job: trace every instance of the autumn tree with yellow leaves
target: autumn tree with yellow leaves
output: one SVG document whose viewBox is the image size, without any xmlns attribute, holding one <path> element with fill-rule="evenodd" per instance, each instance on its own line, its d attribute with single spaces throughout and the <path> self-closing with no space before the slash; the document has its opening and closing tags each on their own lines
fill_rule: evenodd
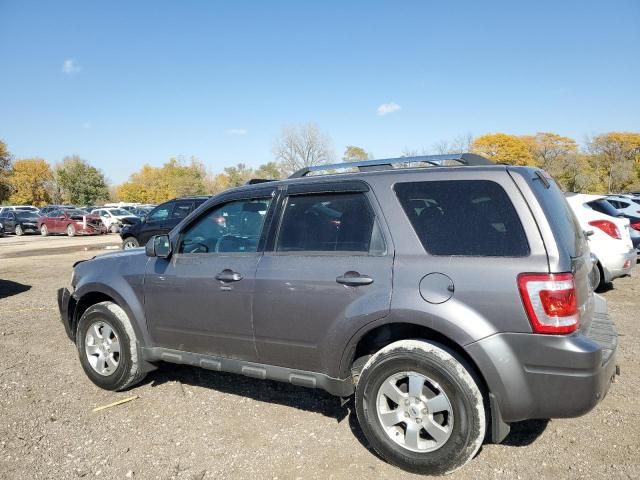
<svg viewBox="0 0 640 480">
<path fill-rule="evenodd" d="M 9 182 L 12 192 L 9 200 L 11 203 L 41 206 L 45 205 L 51 201 L 50 193 L 52 183 L 54 179 L 52 170 L 46 160 L 39 158 L 31 159 L 19 159 L 15 161 L 9 178 Z"/>
</svg>

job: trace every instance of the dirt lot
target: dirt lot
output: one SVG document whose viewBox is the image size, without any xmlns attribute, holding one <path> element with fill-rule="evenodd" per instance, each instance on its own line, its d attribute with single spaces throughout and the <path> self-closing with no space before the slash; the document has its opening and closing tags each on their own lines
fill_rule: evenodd
<svg viewBox="0 0 640 480">
<path fill-rule="evenodd" d="M 67 338 L 58 317 L 54 292 L 69 280 L 72 262 L 95 255 L 95 249 L 119 242 L 117 236 L 78 239 L 33 237 L 16 243 L 15 237 L 0 238 L 0 479 L 69 478 L 149 478 L 153 479 L 276 478 L 397 478 L 411 477 L 380 460 L 368 449 L 349 405 L 341 408 L 338 400 L 322 392 L 185 367 L 167 365 L 149 375 L 142 384 L 125 393 L 104 392 L 91 384 L 82 371 L 74 345 Z M 640 478 L 640 281 L 637 276 L 616 281 L 614 288 L 604 294 L 620 332 L 619 364 L 623 373 L 606 398 L 593 412 L 580 419 L 524 422 L 513 426 L 512 432 L 502 445 L 485 445 L 470 465 L 451 475 L 450 479 L 519 478 Z M 93 408 L 136 395 L 135 401 L 94 413 Z"/>
</svg>

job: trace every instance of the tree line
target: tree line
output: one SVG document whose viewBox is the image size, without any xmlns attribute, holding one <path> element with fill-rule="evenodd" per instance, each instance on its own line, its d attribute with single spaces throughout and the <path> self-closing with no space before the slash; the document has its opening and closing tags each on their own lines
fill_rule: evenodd
<svg viewBox="0 0 640 480">
<path fill-rule="evenodd" d="M 243 162 L 224 168 L 222 172 L 210 172 L 202 161 L 194 157 L 189 159 L 171 158 L 164 165 L 157 167 L 146 164 L 121 184 L 110 187 L 103 173 L 85 160 L 75 155 L 66 157 L 60 162 L 52 166 L 42 158 L 14 159 L 5 143 L 0 140 L 0 203 L 44 205 L 50 203 L 68 203 L 78 205 L 96 204 L 107 200 L 147 203 L 158 203 L 168 199 L 187 195 L 212 194 L 244 184 L 251 178 L 276 179 L 284 178 L 300 168 L 339 162 L 329 136 L 312 123 L 284 128 L 272 146 L 272 159 L 254 169 Z M 475 152 L 483 155 L 497 163 L 536 166 L 548 171 L 566 191 L 600 193 L 640 190 L 640 133 L 628 132 L 608 132 L 588 138 L 581 147 L 573 138 L 547 132 L 530 135 L 514 135 L 503 133 L 486 134 L 475 138 L 469 134 L 435 144 L 429 149 L 403 149 L 398 156 L 408 157 L 422 154 Z M 375 155 L 362 147 L 349 144 L 340 159 L 345 162 L 373 159 Z"/>
</svg>

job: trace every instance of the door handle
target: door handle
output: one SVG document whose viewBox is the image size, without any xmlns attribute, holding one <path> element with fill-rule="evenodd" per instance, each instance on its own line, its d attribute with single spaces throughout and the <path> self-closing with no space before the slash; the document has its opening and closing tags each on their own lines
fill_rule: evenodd
<svg viewBox="0 0 640 480">
<path fill-rule="evenodd" d="M 336 282 L 342 284 L 350 286 L 362 286 L 371 284 L 374 280 L 370 277 L 366 275 L 362 275 L 357 272 L 353 271 L 349 271 L 344 274 L 336 278 Z"/>
<path fill-rule="evenodd" d="M 225 282 L 235 282 L 239 281 L 243 279 L 243 277 L 240 273 L 232 271 L 231 269 L 226 269 L 216 275 L 215 278 L 220 281 Z"/>
</svg>

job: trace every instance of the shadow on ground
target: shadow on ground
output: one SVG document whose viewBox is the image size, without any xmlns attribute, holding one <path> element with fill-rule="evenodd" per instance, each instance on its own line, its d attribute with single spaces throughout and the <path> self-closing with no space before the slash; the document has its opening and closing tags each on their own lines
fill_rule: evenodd
<svg viewBox="0 0 640 480">
<path fill-rule="evenodd" d="M 508 446 L 523 447 L 531 444 L 544 432 L 550 420 L 531 420 L 513 423 L 511 425 L 511 430 L 508 436 L 504 440 L 501 444 Z"/>
<path fill-rule="evenodd" d="M 31 289 L 31 285 L 27 285 L 12 281 L 0 279 L 0 299 L 20 294 L 25 292 Z"/>
<path fill-rule="evenodd" d="M 180 365 L 164 364 L 161 368 L 150 373 L 146 378 L 145 383 L 150 383 L 154 387 L 171 382 L 178 382 L 187 385 L 209 388 L 228 394 L 251 398 L 258 401 L 273 403 L 305 411 L 319 413 L 340 422 L 347 417 L 350 429 L 361 445 L 380 459 L 365 437 L 357 419 L 353 397 L 350 397 L 346 403 L 342 404 L 340 399 L 320 390 L 313 390 L 285 383 L 266 380 L 259 380 L 233 374 L 209 371 L 195 367 Z M 544 432 L 549 422 L 548 420 L 530 420 L 512 424 L 510 433 L 501 444 L 514 447 L 524 447 L 530 445 Z"/>
<path fill-rule="evenodd" d="M 345 406 L 341 406 L 340 399 L 320 390 L 307 389 L 286 383 L 267 380 L 259 380 L 239 375 L 220 372 L 214 372 L 195 367 L 179 365 L 163 364 L 159 369 L 152 372 L 145 378 L 145 383 L 149 383 L 154 387 L 170 382 L 181 382 L 182 384 L 209 388 L 228 394 L 251 398 L 258 401 L 273 403 L 306 411 L 315 412 L 334 419 L 339 423 L 349 415 L 349 409 Z"/>
</svg>

